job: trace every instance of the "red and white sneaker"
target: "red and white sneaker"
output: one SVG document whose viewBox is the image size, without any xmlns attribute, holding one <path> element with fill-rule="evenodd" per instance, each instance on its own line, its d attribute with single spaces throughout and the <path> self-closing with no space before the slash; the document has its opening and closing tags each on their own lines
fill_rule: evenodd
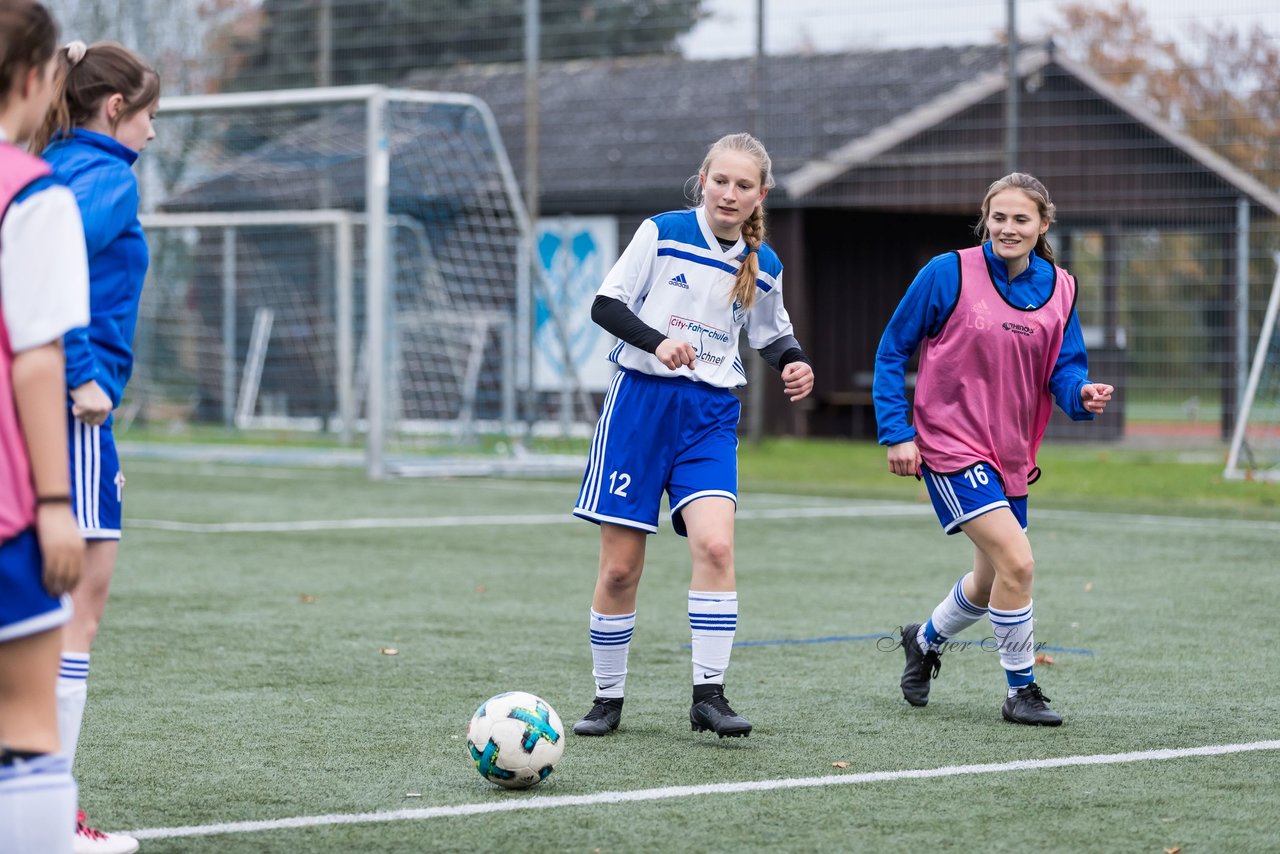
<svg viewBox="0 0 1280 854">
<path fill-rule="evenodd" d="M 135 838 L 122 834 L 106 833 L 88 825 L 84 811 L 78 809 L 76 831 L 73 847 L 74 854 L 132 854 L 139 850 L 139 843 Z"/>
</svg>

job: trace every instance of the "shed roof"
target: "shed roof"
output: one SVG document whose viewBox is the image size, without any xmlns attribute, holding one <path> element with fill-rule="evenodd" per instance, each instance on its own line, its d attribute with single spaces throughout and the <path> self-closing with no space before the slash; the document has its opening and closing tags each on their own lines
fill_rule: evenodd
<svg viewBox="0 0 1280 854">
<path fill-rule="evenodd" d="M 546 63 L 539 68 L 540 187 L 547 198 L 674 192 L 696 171 L 709 144 L 725 133 L 754 130 L 768 144 L 776 176 L 786 176 L 909 113 L 1001 68 L 1004 52 L 999 46 L 968 46 L 765 58 L 758 71 L 749 58 L 694 61 L 673 57 L 650 57 Z M 408 86 L 473 94 L 485 100 L 493 110 L 518 176 L 524 168 L 524 72 L 522 66 L 496 65 L 424 71 L 410 77 Z M 752 105 L 759 102 L 758 114 L 753 118 Z"/>
<path fill-rule="evenodd" d="M 694 174 L 710 142 L 726 133 L 751 129 L 768 144 L 779 186 L 770 200 L 776 205 L 840 204 L 840 178 L 885 163 L 888 154 L 913 140 L 914 149 L 930 146 L 921 136 L 957 120 L 965 111 L 998 103 L 1007 84 L 1006 49 L 997 45 L 766 57 L 758 68 L 751 59 L 689 60 L 668 56 L 544 63 L 539 70 L 539 182 L 545 210 L 649 210 L 680 202 L 685 182 Z M 316 121 L 316 126 L 245 155 L 231 169 L 170 201 L 176 207 L 250 204 L 255 193 L 269 206 L 298 205 L 312 195 L 305 173 L 328 173 L 329 193 L 341 188 L 333 203 L 355 208 L 362 204 L 360 143 L 364 134 L 355 115 L 336 114 Z M 1169 125 L 1086 67 L 1045 48 L 1030 48 L 1020 54 L 1020 74 L 1024 79 L 1042 73 L 1068 77 L 1079 91 L 1177 157 L 1202 185 L 1211 182 L 1226 192 L 1242 194 L 1273 214 L 1280 215 L 1280 195 L 1205 146 Z M 523 175 L 525 147 L 525 78 L 521 65 L 485 65 L 421 71 L 405 82 L 414 88 L 474 95 L 485 101 L 493 111 L 517 176 Z M 401 117 L 395 133 L 404 150 L 423 148 L 409 117 Z M 308 152 L 313 140 L 341 138 L 350 153 L 334 160 L 331 152 Z M 393 181 L 392 192 L 424 193 L 411 182 Z M 879 205 L 878 199 L 848 198 L 848 206 Z M 988 140 L 982 153 L 988 159 L 999 155 Z M 334 172 L 352 172 L 336 183 Z M 436 118 L 423 117 L 425 132 Z"/>
</svg>

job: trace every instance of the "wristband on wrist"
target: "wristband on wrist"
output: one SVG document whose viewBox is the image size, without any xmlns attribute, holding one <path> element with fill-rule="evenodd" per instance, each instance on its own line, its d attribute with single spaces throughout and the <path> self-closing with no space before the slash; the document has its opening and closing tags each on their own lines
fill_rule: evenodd
<svg viewBox="0 0 1280 854">
<path fill-rule="evenodd" d="M 38 496 L 36 500 L 37 506 L 62 504 L 71 505 L 71 497 L 67 494 L 61 495 Z"/>
</svg>

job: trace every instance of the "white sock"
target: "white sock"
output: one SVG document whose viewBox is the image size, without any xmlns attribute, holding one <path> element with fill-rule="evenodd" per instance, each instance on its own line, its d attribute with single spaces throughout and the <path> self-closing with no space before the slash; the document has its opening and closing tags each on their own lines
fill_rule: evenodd
<svg viewBox="0 0 1280 854">
<path fill-rule="evenodd" d="M 70 761 L 61 754 L 43 754 L 24 760 L 19 758 L 0 766 L 0 850 L 9 854 L 71 854 L 74 839 L 77 802 L 76 786 L 70 772 Z"/>
<path fill-rule="evenodd" d="M 591 609 L 589 631 L 593 663 L 593 676 L 596 686 L 596 696 L 602 698 L 622 698 L 624 694 L 629 648 L 636 620 L 636 612 L 620 615 L 606 615 L 598 613 Z"/>
<path fill-rule="evenodd" d="M 690 590 L 688 596 L 688 610 L 692 639 L 693 684 L 723 684 L 725 672 L 729 664 L 738 615 L 738 604 L 736 592 L 700 592 Z"/>
<path fill-rule="evenodd" d="M 927 651 L 930 646 L 936 648 L 944 641 L 955 636 L 987 615 L 987 609 L 972 604 L 963 592 L 963 584 L 969 573 L 957 581 L 950 592 L 935 608 L 928 622 L 922 625 L 918 634 L 922 651 Z"/>
<path fill-rule="evenodd" d="M 1034 681 L 1034 665 L 1033 604 L 1030 600 L 1025 607 L 1006 611 L 989 607 L 989 616 L 998 645 L 1001 665 L 1005 670 L 1008 686 L 1008 695 L 1013 696 L 1018 689 Z"/>
<path fill-rule="evenodd" d="M 57 684 L 57 711 L 59 735 L 63 753 L 73 766 L 87 697 L 87 681 L 89 670 L 90 653 L 63 652 Z"/>
</svg>

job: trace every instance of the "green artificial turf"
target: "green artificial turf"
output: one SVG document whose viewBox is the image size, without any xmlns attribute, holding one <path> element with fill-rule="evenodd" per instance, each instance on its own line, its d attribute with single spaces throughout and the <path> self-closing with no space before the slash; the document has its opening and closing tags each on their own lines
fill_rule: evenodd
<svg viewBox="0 0 1280 854">
<path fill-rule="evenodd" d="M 948 652 L 928 708 L 908 708 L 897 687 L 903 659 L 891 640 L 898 625 L 923 619 L 972 560 L 964 537 L 945 537 L 911 482 L 882 473 L 881 448 L 779 444 L 745 450 L 737 559 L 741 613 L 727 694 L 757 726 L 749 739 L 722 740 L 690 730 L 686 544 L 665 525 L 649 542 L 622 727 L 608 739 L 568 738 L 564 758 L 549 780 L 526 793 L 501 791 L 481 779 L 465 754 L 465 724 L 482 699 L 508 689 L 537 692 L 569 725 L 589 707 L 592 691 L 586 628 L 598 546 L 595 526 L 565 518 L 577 494 L 576 482 L 459 480 L 367 482 L 357 472 L 128 462 L 127 522 L 117 579 L 93 659 L 89 703 L 76 771 L 91 819 L 104 829 L 157 828 L 468 805 L 663 787 L 774 780 L 1263 741 L 1280 738 L 1280 707 L 1263 635 L 1280 600 L 1280 526 L 1263 522 L 1137 518 L 1120 509 L 1148 502 L 1194 517 L 1195 489 L 1166 486 L 1187 476 L 1183 467 L 1070 450 L 1052 460 L 1066 497 L 1032 504 L 1037 640 L 1052 646 L 1036 677 L 1067 724 L 1052 730 L 1012 727 L 999 718 L 1004 682 L 996 655 L 978 645 Z M 1271 752 L 676 798 L 144 841 L 145 852 L 858 850 L 1251 851 L 1280 848 L 1280 763 Z M 310 525 L 310 530 L 193 533 L 156 528 L 157 522 L 334 522 L 359 519 L 425 520 L 434 527 Z M 1228 483 L 1213 515 L 1265 515 L 1267 506 Z M 901 499 L 886 515 L 857 516 L 879 497 Z M 1134 471 L 1153 489 L 1138 501 L 1127 494 Z M 1113 482 L 1097 488 L 1085 468 L 1097 465 Z M 990 632 L 981 622 L 963 636 L 979 642 Z"/>
</svg>

